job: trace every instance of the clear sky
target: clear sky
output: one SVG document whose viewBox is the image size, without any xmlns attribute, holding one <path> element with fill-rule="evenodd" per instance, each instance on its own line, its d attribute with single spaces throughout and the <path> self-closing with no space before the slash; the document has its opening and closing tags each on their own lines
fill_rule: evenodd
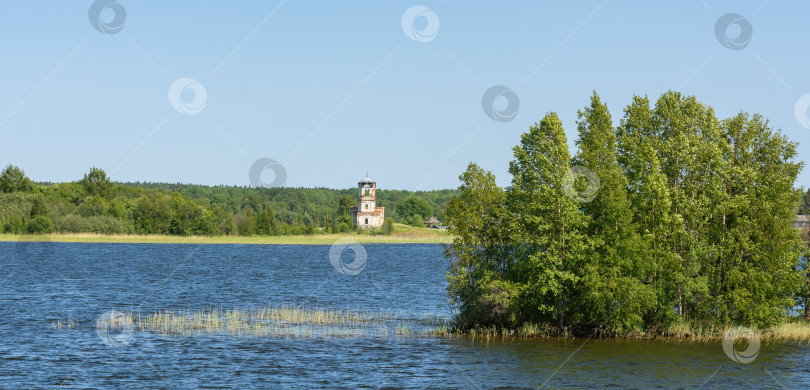
<svg viewBox="0 0 810 390">
<path fill-rule="evenodd" d="M 762 114 L 799 146 L 801 160 L 810 158 L 810 138 L 802 96 L 810 93 L 809 2 L 797 1 L 524 1 L 520 2 L 446 1 L 148 1 L 123 0 L 115 1 L 4 1 L 0 15 L 0 165 L 17 164 L 35 181 L 76 181 L 94 165 L 107 171 L 114 180 L 249 185 L 249 167 L 261 157 L 276 160 L 286 169 L 286 186 L 350 188 L 368 172 L 381 189 L 432 189 L 457 187 L 459 175 L 471 160 L 496 173 L 500 186 L 510 183 L 507 168 L 520 135 L 549 111 L 556 111 L 564 122 L 573 153 L 576 113 L 596 90 L 611 109 L 616 124 L 634 94 L 647 94 L 653 100 L 670 88 L 695 96 L 726 118 L 742 110 Z M 494 99 L 495 113 L 482 109 L 482 98 L 493 85 L 507 87 Z M 724 47 L 714 30 L 719 19 L 728 12 L 741 15 L 724 30 Z M 810 182 L 809 167 L 801 174 L 798 186 Z M 519 98 L 516 115 L 507 97 Z M 267 170 L 262 180 L 273 182 L 272 170 Z"/>
</svg>

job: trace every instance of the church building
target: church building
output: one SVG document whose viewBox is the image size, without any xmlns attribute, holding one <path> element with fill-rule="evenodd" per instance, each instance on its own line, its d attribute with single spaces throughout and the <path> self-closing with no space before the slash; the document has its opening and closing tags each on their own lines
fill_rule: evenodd
<svg viewBox="0 0 810 390">
<path fill-rule="evenodd" d="M 376 183 L 369 178 L 367 173 L 367 177 L 357 183 L 359 192 L 358 197 L 359 199 L 357 207 L 351 207 L 350 212 L 355 226 L 364 229 L 382 227 L 384 218 L 384 207 L 376 207 Z"/>
</svg>

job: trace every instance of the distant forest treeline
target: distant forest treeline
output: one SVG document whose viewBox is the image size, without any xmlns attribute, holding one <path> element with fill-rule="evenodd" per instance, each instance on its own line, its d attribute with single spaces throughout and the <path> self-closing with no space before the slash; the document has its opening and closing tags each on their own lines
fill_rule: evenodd
<svg viewBox="0 0 810 390">
<path fill-rule="evenodd" d="M 68 233 L 206 235 L 286 235 L 348 232 L 354 229 L 348 209 L 357 204 L 357 189 L 297 188 L 262 188 L 156 183 L 112 183 L 103 170 L 92 168 L 80 181 L 61 183 L 33 183 L 19 167 L 9 165 L 0 174 L 0 232 L 17 234 L 58 232 Z M 386 219 L 421 227 L 423 220 L 432 216 L 441 217 L 447 203 L 455 194 L 456 190 L 416 191 L 392 190 L 377 190 L 377 206 L 386 207 L 385 214 Z"/>
</svg>

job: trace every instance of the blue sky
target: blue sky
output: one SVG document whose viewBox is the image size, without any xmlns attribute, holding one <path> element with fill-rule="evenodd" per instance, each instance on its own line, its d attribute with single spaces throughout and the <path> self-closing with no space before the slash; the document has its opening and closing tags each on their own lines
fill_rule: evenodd
<svg viewBox="0 0 810 390">
<path fill-rule="evenodd" d="M 576 111 L 587 104 L 592 90 L 596 90 L 610 108 L 616 123 L 634 94 L 648 94 L 653 100 L 668 89 L 677 89 L 714 107 L 721 118 L 743 111 L 761 113 L 799 145 L 800 159 L 810 158 L 810 132 L 795 114 L 797 101 L 810 91 L 808 36 L 810 4 L 796 1 L 593 1 L 561 2 L 363 1 L 171 2 L 118 0 L 126 12 L 125 25 L 114 35 L 96 30 L 88 17 L 92 1 L 4 1 L 0 15 L 0 164 L 18 164 L 35 181 L 69 181 L 79 179 L 92 165 L 106 170 L 114 180 L 249 185 L 249 167 L 260 158 L 273 158 L 286 168 L 286 186 L 351 188 L 368 171 L 381 189 L 432 189 L 457 187 L 459 175 L 471 160 L 496 173 L 500 186 L 509 184 L 507 168 L 520 135 L 550 110 L 560 114 L 573 151 Z M 498 122 L 485 115 L 481 101 L 486 90 L 495 85 L 506 86 L 519 97 L 519 111 L 511 121 Z M 740 14 L 753 27 L 750 43 L 739 51 L 723 47 L 715 35 L 716 20 L 728 13 Z M 174 103 L 196 113 L 192 116 L 175 109 L 169 97 L 170 86 L 181 78 L 193 79 L 205 89 L 204 106 L 193 106 L 194 93 L 186 89 Z M 401 20 L 408 9 L 418 11 L 409 38 Z M 115 12 L 107 8 L 100 17 L 109 27 Z M 731 25 L 726 33 L 733 38 L 740 34 L 739 26 Z M 796 184 L 805 186 L 810 180 L 807 169 Z M 499 98 L 496 110 L 507 104 Z"/>
</svg>

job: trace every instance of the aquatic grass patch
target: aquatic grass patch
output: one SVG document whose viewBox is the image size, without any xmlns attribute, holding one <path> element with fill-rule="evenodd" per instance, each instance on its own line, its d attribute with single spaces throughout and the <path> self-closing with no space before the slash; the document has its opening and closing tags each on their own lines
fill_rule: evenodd
<svg viewBox="0 0 810 390">
<path fill-rule="evenodd" d="M 256 306 L 248 308 L 239 307 L 227 309 L 214 307 L 197 310 L 157 310 L 150 313 L 114 310 L 115 314 L 96 324 L 96 328 L 113 329 L 130 328 L 140 332 L 170 336 L 228 335 L 239 337 L 318 338 L 375 337 L 424 337 L 442 334 L 447 326 L 447 321 L 443 318 L 428 315 L 420 317 L 398 315 L 393 313 L 297 306 Z"/>
<path fill-rule="evenodd" d="M 537 338 L 560 339 L 571 339 L 576 338 L 569 328 L 562 329 L 547 325 L 542 325 L 526 323 L 515 329 L 494 326 L 484 327 L 475 327 L 464 329 L 453 327 L 446 327 L 443 329 L 435 329 L 434 334 L 440 336 L 454 338 L 460 338 L 474 340 L 480 339 L 485 340 L 517 338 Z"/>
<path fill-rule="evenodd" d="M 437 331 L 436 335 L 458 338 L 491 340 L 499 338 L 503 339 L 512 338 L 538 338 L 565 339 L 590 338 L 604 340 L 643 340 L 673 342 L 718 342 L 723 340 L 729 330 L 738 327 L 734 325 L 725 326 L 693 324 L 685 321 L 678 321 L 663 329 L 657 330 L 643 330 L 639 329 L 621 332 L 617 332 L 610 329 L 581 329 L 576 331 L 571 328 L 559 328 L 554 326 L 529 323 L 525 323 L 516 328 L 491 327 L 474 327 L 466 329 L 461 329 L 453 327 Z M 810 321 L 799 318 L 793 318 L 781 324 L 762 329 L 750 328 L 751 333 L 764 342 L 785 342 L 810 343 Z"/>
<path fill-rule="evenodd" d="M 634 339 L 650 339 L 679 342 L 716 342 L 723 341 L 729 331 L 738 328 L 743 328 L 764 342 L 787 342 L 810 343 L 810 321 L 800 318 L 791 318 L 782 323 L 764 328 L 748 327 L 733 324 L 724 326 L 712 324 L 696 324 L 685 321 L 678 321 L 660 331 L 638 332 L 618 336 L 623 338 Z"/>
<path fill-rule="evenodd" d="M 65 320 L 59 319 L 52 321 L 51 322 L 51 328 L 54 329 L 76 329 L 77 327 L 77 323 L 70 318 L 70 316 Z"/>
<path fill-rule="evenodd" d="M 799 319 L 792 321 L 769 328 L 767 332 L 763 332 L 766 338 L 795 341 L 806 342 L 810 343 L 810 322 L 803 319 Z"/>
<path fill-rule="evenodd" d="M 810 343 L 810 321 L 800 318 L 791 318 L 785 322 L 762 329 L 756 328 L 751 328 L 750 331 L 760 339 L 765 342 L 778 341 L 787 342 Z M 687 324 L 677 324 L 666 331 L 662 337 L 670 339 L 713 342 L 723 340 L 728 330 L 736 327 L 734 326 L 727 326 L 721 327 L 709 325 L 707 326 L 693 326 L 691 327 Z"/>
<path fill-rule="evenodd" d="M 150 314 L 146 316 L 140 315 L 135 323 L 138 330 L 152 333 L 176 335 L 225 334 L 237 336 L 280 337 L 327 337 L 417 336 L 427 334 L 435 326 L 443 326 L 444 321 L 438 318 L 425 320 L 417 320 L 410 318 L 399 318 L 396 314 L 310 307 L 290 306 L 259 306 L 251 308 L 236 308 L 228 309 L 214 308 L 192 311 L 178 311 L 166 310 Z"/>
</svg>

